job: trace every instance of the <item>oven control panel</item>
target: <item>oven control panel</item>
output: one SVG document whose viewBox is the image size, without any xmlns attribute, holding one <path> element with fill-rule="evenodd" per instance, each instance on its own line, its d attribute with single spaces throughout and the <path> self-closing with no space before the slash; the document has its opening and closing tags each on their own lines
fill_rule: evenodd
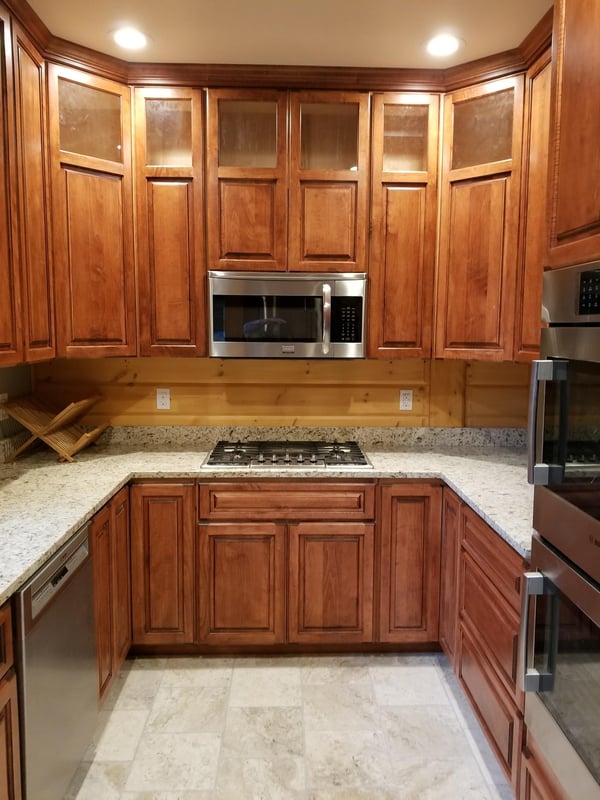
<svg viewBox="0 0 600 800">
<path fill-rule="evenodd" d="M 578 313 L 583 315 L 600 313 L 600 269 L 582 271 L 580 275 L 579 298 Z"/>
</svg>

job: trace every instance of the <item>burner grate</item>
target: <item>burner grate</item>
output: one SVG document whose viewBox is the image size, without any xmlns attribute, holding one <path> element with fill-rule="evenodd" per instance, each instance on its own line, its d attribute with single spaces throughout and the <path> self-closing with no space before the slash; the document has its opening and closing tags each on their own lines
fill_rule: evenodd
<svg viewBox="0 0 600 800">
<path fill-rule="evenodd" d="M 240 442 L 218 441 L 202 466 L 211 467 L 265 468 L 271 467 L 286 468 L 338 468 L 342 467 L 357 468 L 372 468 L 372 466 L 356 442 L 352 441 L 339 442 L 305 441 L 258 441 Z"/>
</svg>

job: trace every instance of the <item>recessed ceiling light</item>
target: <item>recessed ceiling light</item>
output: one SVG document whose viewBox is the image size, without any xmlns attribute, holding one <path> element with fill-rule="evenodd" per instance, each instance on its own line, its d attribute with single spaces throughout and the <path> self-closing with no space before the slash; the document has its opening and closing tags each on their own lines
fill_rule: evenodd
<svg viewBox="0 0 600 800">
<path fill-rule="evenodd" d="M 132 27 L 123 27 L 114 32 L 113 37 L 115 42 L 120 46 L 127 49 L 140 49 L 146 46 L 147 42 L 147 37 L 140 31 Z"/>
<path fill-rule="evenodd" d="M 431 55 L 440 57 L 450 55 L 456 52 L 460 45 L 460 41 L 456 36 L 446 33 L 442 33 L 429 40 L 426 46 L 427 51 Z"/>
</svg>

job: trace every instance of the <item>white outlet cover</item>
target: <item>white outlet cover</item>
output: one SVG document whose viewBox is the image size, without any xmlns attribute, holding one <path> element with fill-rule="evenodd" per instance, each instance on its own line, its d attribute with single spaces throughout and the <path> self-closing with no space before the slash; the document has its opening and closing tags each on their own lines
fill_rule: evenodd
<svg viewBox="0 0 600 800">
<path fill-rule="evenodd" d="M 400 398 L 399 407 L 401 411 L 411 411 L 413 407 L 413 390 L 400 390 Z"/>
<path fill-rule="evenodd" d="M 156 408 L 159 410 L 170 410 L 171 406 L 170 388 L 156 388 Z"/>
</svg>

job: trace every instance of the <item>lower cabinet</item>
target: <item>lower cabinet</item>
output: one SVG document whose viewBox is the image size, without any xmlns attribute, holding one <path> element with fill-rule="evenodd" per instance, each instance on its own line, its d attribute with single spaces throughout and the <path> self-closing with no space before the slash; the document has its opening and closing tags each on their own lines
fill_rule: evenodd
<svg viewBox="0 0 600 800">
<path fill-rule="evenodd" d="M 92 545 L 94 562 L 94 596 L 96 643 L 99 679 L 99 698 L 102 699 L 125 659 L 131 643 L 131 578 L 129 515 L 129 487 L 124 487 L 93 517 L 90 529 L 90 538 Z"/>
<path fill-rule="evenodd" d="M 438 638 L 439 616 L 441 509 L 442 490 L 439 485 L 403 483 L 384 485 L 381 489 L 379 583 L 379 640 L 383 642 L 412 643 L 436 642 Z"/>
<path fill-rule="evenodd" d="M 132 644 L 137 645 L 176 645 L 193 643 L 195 636 L 195 560 L 194 555 L 196 518 L 195 509 L 195 486 L 193 482 L 172 484 L 162 482 L 131 485 L 131 567 L 132 589 Z"/>
<path fill-rule="evenodd" d="M 460 519 L 462 502 L 453 491 L 445 487 L 443 491 L 442 504 L 440 590 L 440 605 L 439 642 L 454 669 L 456 665 L 456 659 L 458 624 L 458 585 L 460 546 Z"/>
<path fill-rule="evenodd" d="M 17 678 L 13 662 L 12 631 L 12 617 L 10 603 L 5 603 L 0 609 L 0 799 L 5 800 L 20 800 L 22 796 L 21 789 L 20 758 L 18 707 L 17 690 Z"/>
<path fill-rule="evenodd" d="M 521 758 L 518 800 L 570 800 L 559 785 L 549 766 L 539 751 L 530 733 L 527 731 Z"/>
</svg>

